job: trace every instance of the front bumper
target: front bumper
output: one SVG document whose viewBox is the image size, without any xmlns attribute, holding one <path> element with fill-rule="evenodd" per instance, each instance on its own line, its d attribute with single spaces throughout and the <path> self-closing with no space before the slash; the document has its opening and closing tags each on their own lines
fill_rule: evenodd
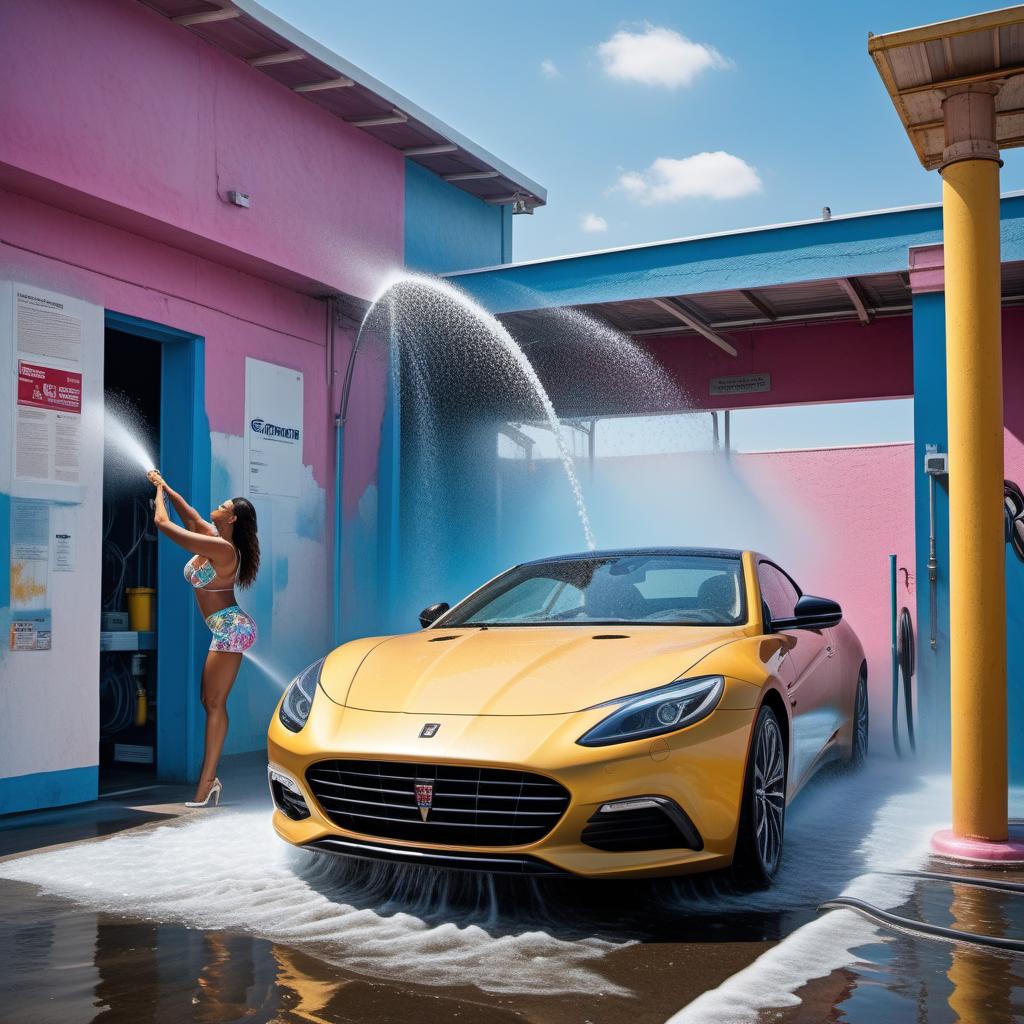
<svg viewBox="0 0 1024 1024">
<path fill-rule="evenodd" d="M 716 869 L 730 864 L 734 850 L 753 709 L 720 708 L 697 725 L 668 736 L 597 748 L 581 747 L 574 741 L 607 711 L 539 716 L 433 716 L 440 727 L 430 740 L 418 736 L 425 719 L 420 715 L 363 711 L 337 706 L 321 691 L 317 695 L 309 721 L 298 734 L 285 729 L 275 714 L 267 736 L 270 767 L 287 775 L 300 787 L 310 816 L 296 821 L 275 809 L 273 823 L 278 834 L 289 843 L 344 855 L 492 872 L 507 871 L 518 874 L 561 873 L 587 877 L 618 878 L 679 874 Z M 543 839 L 521 846 L 452 846 L 391 840 L 338 827 L 319 804 L 305 779 L 306 769 L 324 759 L 345 758 L 466 765 L 533 772 L 553 778 L 570 792 L 570 803 L 560 820 Z M 697 829 L 702 849 L 598 850 L 580 841 L 590 819 L 605 803 L 651 794 L 670 799 L 682 809 Z"/>
</svg>

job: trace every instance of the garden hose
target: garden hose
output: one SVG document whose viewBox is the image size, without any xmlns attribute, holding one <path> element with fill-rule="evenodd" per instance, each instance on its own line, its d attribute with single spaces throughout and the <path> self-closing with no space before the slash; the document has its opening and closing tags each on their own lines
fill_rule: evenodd
<svg viewBox="0 0 1024 1024">
<path fill-rule="evenodd" d="M 946 941 L 966 943 L 1000 949 L 1024 954 L 1024 939 L 1007 938 L 948 928 L 893 914 L 866 902 L 852 897 L 837 897 L 819 905 L 817 910 L 844 909 L 851 909 L 876 922 L 906 933 L 917 936 L 927 936 Z"/>
</svg>

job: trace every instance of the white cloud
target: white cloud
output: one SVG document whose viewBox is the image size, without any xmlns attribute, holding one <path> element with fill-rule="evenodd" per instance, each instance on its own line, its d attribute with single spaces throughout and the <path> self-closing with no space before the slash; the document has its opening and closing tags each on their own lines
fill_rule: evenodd
<svg viewBox="0 0 1024 1024">
<path fill-rule="evenodd" d="M 584 213 L 580 218 L 580 226 L 583 231 L 589 233 L 600 233 L 608 230 L 608 224 L 605 218 L 592 212 Z"/>
<path fill-rule="evenodd" d="M 762 183 L 756 169 L 738 157 L 723 151 L 704 152 L 680 159 L 661 157 L 655 160 L 646 171 L 629 171 L 622 174 L 615 187 L 644 205 L 655 205 L 674 202 L 689 198 L 731 199 L 762 191 Z"/>
<path fill-rule="evenodd" d="M 550 79 L 561 77 L 560 71 L 552 59 L 548 58 L 544 58 L 541 62 L 540 68 L 544 77 Z"/>
<path fill-rule="evenodd" d="M 607 75 L 613 78 L 672 89 L 688 85 L 702 72 L 710 68 L 721 69 L 732 67 L 732 62 L 710 46 L 692 41 L 672 29 L 647 24 L 641 32 L 620 31 L 598 46 L 598 53 Z"/>
</svg>

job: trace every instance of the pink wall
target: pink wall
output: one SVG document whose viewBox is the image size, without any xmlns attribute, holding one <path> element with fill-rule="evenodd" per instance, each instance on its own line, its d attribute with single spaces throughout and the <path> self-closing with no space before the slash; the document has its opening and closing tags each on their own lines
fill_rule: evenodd
<svg viewBox="0 0 1024 1024">
<path fill-rule="evenodd" d="M 401 154 L 355 129 L 134 0 L 6 0 L 0 7 L 0 30 L 4 59 L 0 63 L 0 184 L 91 215 L 108 206 L 101 219 L 229 263 L 231 253 L 249 270 L 260 264 L 268 276 L 289 275 L 317 284 L 369 298 L 374 292 L 384 269 L 401 263 L 404 175 Z M 252 193 L 252 208 L 243 211 L 222 198 L 232 188 Z"/>
<path fill-rule="evenodd" d="M 206 408 L 211 430 L 238 435 L 243 434 L 244 358 L 248 354 L 303 371 L 305 379 L 304 457 L 321 487 L 326 487 L 333 472 L 325 366 L 325 303 L 165 246 L 0 190 L 0 221 L 4 238 L 0 241 L 0 275 L 76 296 L 100 306 L 200 335 L 206 339 Z M 343 363 L 351 339 L 339 334 L 337 360 Z"/>
<path fill-rule="evenodd" d="M 880 319 L 867 326 L 846 322 L 794 325 L 729 332 L 725 335 L 739 352 L 734 358 L 700 336 L 651 335 L 643 341 L 650 352 L 689 393 L 695 408 L 733 408 L 909 396 L 913 394 L 912 323 L 910 316 Z M 771 392 L 728 396 L 709 396 L 710 378 L 770 372 Z"/>
<path fill-rule="evenodd" d="M 912 444 L 887 445 L 734 455 L 735 468 L 767 505 L 786 515 L 795 503 L 805 521 L 815 525 L 815 535 L 809 535 L 805 546 L 788 554 L 792 572 L 805 591 L 838 600 L 865 648 L 868 663 L 874 737 L 881 748 L 890 746 L 889 715 L 891 697 L 889 553 L 897 553 L 899 566 L 910 570 L 910 590 L 905 585 L 903 572 L 898 573 L 898 602 L 908 607 L 913 615 L 917 582 L 914 577 L 914 460 Z"/>
</svg>

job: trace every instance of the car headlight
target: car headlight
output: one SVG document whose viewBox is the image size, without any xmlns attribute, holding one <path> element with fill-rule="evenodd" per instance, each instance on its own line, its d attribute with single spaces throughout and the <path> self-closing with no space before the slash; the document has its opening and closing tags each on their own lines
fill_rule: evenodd
<svg viewBox="0 0 1024 1024">
<path fill-rule="evenodd" d="M 285 692 L 279 711 L 279 719 L 290 731 L 297 732 L 301 730 L 308 719 L 316 692 L 322 668 L 326 658 L 322 658 L 309 666 L 292 680 Z"/>
<path fill-rule="evenodd" d="M 720 676 L 707 676 L 682 680 L 654 690 L 609 702 L 604 704 L 622 704 L 619 708 L 575 741 L 584 746 L 603 746 L 672 732 L 699 721 L 711 713 L 719 702 L 724 691 L 724 679 Z"/>
</svg>

